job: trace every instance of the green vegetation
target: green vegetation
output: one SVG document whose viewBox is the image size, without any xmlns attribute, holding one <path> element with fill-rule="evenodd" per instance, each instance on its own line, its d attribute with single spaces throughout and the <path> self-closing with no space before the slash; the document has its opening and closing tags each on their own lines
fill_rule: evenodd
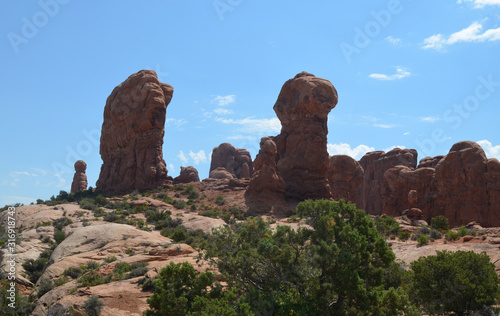
<svg viewBox="0 0 500 316">
<path fill-rule="evenodd" d="M 10 281 L 5 278 L 0 278 L 0 315 L 10 316 L 27 315 L 31 315 L 31 313 L 35 307 L 31 297 L 25 296 L 18 291 L 17 286 L 13 288 L 14 292 L 9 291 L 13 289 L 10 285 Z M 15 308 L 13 308 L 12 302 L 9 298 L 12 295 L 9 293 L 14 293 L 13 298 L 15 302 Z"/>
<path fill-rule="evenodd" d="M 380 234 L 384 236 L 398 235 L 400 230 L 400 226 L 398 222 L 391 216 L 377 216 L 375 219 L 375 225 Z"/>
<path fill-rule="evenodd" d="M 499 294 L 498 277 L 495 271 L 495 266 L 490 262 L 490 258 L 485 253 L 477 254 L 471 251 L 467 252 L 463 251 L 451 252 L 439 250 L 435 256 L 422 257 L 411 264 L 412 282 L 410 293 L 412 298 L 416 304 L 423 307 L 425 312 L 432 314 L 439 314 L 453 312 L 459 315 L 463 315 L 467 312 L 478 311 L 495 303 L 495 297 Z"/>
<path fill-rule="evenodd" d="M 44 270 L 48 263 L 48 259 L 40 257 L 35 260 L 33 259 L 27 259 L 22 265 L 25 271 L 28 276 L 28 278 L 32 283 L 36 283 L 40 277 L 43 273 Z"/>
<path fill-rule="evenodd" d="M 422 234 L 418 237 L 417 241 L 419 246 L 427 245 L 429 241 L 427 236 L 426 234 Z"/>
<path fill-rule="evenodd" d="M 450 229 L 449 225 L 448 220 L 447 218 L 441 215 L 440 215 L 431 219 L 431 228 L 438 230 L 442 232 L 446 232 Z"/>
<path fill-rule="evenodd" d="M 215 205 L 216 204 L 220 206 L 225 205 L 226 203 L 225 199 L 220 195 L 218 195 L 215 201 Z"/>
<path fill-rule="evenodd" d="M 40 297 L 42 296 L 54 288 L 54 283 L 49 279 L 44 277 L 44 278 L 41 279 L 40 282 L 38 289 L 37 296 Z"/>
<path fill-rule="evenodd" d="M 84 302 L 83 306 L 85 313 L 89 316 L 98 316 L 100 313 L 104 305 L 104 303 L 100 300 L 98 296 L 91 296 Z"/>
</svg>

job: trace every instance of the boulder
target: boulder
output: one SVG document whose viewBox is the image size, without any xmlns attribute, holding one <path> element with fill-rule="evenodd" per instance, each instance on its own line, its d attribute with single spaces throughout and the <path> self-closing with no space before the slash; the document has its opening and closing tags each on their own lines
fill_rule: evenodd
<svg viewBox="0 0 500 316">
<path fill-rule="evenodd" d="M 246 203 L 250 210 L 259 213 L 272 211 L 281 211 L 286 205 L 285 199 L 286 191 L 286 185 L 284 181 L 278 173 L 275 159 L 277 152 L 276 143 L 269 137 L 262 137 L 260 144 L 260 149 L 254 163 L 255 171 L 245 194 Z"/>
<path fill-rule="evenodd" d="M 103 163 L 97 183 L 97 189 L 102 192 L 110 194 L 120 194 L 138 190 L 154 189 L 168 184 L 167 170 L 162 151 L 166 113 L 166 109 L 171 100 L 173 93 L 173 87 L 159 81 L 155 72 L 151 70 L 142 70 L 132 75 L 116 87 L 106 101 L 101 135 L 100 152 Z"/>
<path fill-rule="evenodd" d="M 79 160 L 74 164 L 75 172 L 73 180 L 71 187 L 71 193 L 75 193 L 79 191 L 83 191 L 87 190 L 87 185 L 88 185 L 86 173 L 85 172 L 87 167 L 86 163 L 82 160 Z"/>
<path fill-rule="evenodd" d="M 421 159 L 417 167 L 417 169 L 420 168 L 427 168 L 425 167 L 431 168 L 435 168 L 439 162 L 440 161 L 445 157 L 441 155 L 433 157 L 426 157 Z"/>
<path fill-rule="evenodd" d="M 283 86 L 274 106 L 274 110 L 281 122 L 282 128 L 279 136 L 272 138 L 277 147 L 277 170 L 286 183 L 286 194 L 289 199 L 298 200 L 321 198 L 331 198 L 331 192 L 328 180 L 329 158 L 327 150 L 327 137 L 328 131 L 327 122 L 329 113 L 336 105 L 338 100 L 337 91 L 330 81 L 315 76 L 306 72 L 302 72 L 286 82 Z"/>
<path fill-rule="evenodd" d="M 248 178 L 252 175 L 253 171 L 253 165 L 251 156 L 247 149 L 237 149 L 229 143 L 222 143 L 222 144 L 214 148 L 212 152 L 211 160 L 210 173 L 218 168 L 224 168 L 225 170 L 239 179 L 244 178 Z"/>
<path fill-rule="evenodd" d="M 330 158 L 329 171 L 328 178 L 333 198 L 336 200 L 343 199 L 351 202 L 361 207 L 363 204 L 363 192 L 362 188 L 364 176 L 364 171 L 360 164 L 356 160 L 349 156 L 345 155 L 335 155 Z"/>
<path fill-rule="evenodd" d="M 200 180 L 197 169 L 192 166 L 187 166 L 189 167 L 181 167 L 180 175 L 178 177 L 174 178 L 174 182 L 175 184 L 179 183 L 183 183 L 200 182 Z"/>
<path fill-rule="evenodd" d="M 217 167 L 217 168 L 211 171 L 209 175 L 209 178 L 214 179 L 233 179 L 235 176 L 228 171 L 227 170 L 226 168 L 222 167 Z"/>
</svg>

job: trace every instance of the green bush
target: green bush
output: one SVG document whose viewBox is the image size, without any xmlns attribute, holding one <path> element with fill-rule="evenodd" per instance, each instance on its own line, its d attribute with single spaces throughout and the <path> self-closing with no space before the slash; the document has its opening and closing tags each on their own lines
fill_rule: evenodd
<svg viewBox="0 0 500 316">
<path fill-rule="evenodd" d="M 63 273 L 63 275 L 68 276 L 74 279 L 77 279 L 83 272 L 81 268 L 79 267 L 70 267 L 66 269 L 65 269 Z"/>
<path fill-rule="evenodd" d="M 192 184 L 188 184 L 185 189 L 184 192 L 188 197 L 188 199 L 197 199 L 200 195 L 200 193 L 196 190 Z"/>
<path fill-rule="evenodd" d="M 441 215 L 440 215 L 431 219 L 431 228 L 444 232 L 448 231 L 450 229 L 449 225 L 448 220 L 447 218 Z"/>
<path fill-rule="evenodd" d="M 445 235 L 446 240 L 450 241 L 454 241 L 459 239 L 461 237 L 459 233 L 457 232 L 452 231 L 448 231 Z"/>
<path fill-rule="evenodd" d="M 91 296 L 84 302 L 83 306 L 84 310 L 88 315 L 89 316 L 98 316 L 100 313 L 104 305 L 104 303 L 100 300 L 98 296 Z"/>
<path fill-rule="evenodd" d="M 439 231 L 438 230 L 432 229 L 430 233 L 430 238 L 433 239 L 438 240 L 436 239 L 441 239 L 442 237 L 442 233 Z"/>
<path fill-rule="evenodd" d="M 400 230 L 400 226 L 398 222 L 391 216 L 377 216 L 375 219 L 375 225 L 380 234 L 384 235 L 385 236 L 394 235 L 398 235 Z"/>
<path fill-rule="evenodd" d="M 462 225 L 459 229 L 458 232 L 458 234 L 462 237 L 463 237 L 470 234 L 469 230 Z"/>
<path fill-rule="evenodd" d="M 42 278 L 40 281 L 39 287 L 38 288 L 37 295 L 39 298 L 54 288 L 54 284 L 53 283 L 50 279 L 46 278 Z"/>
<path fill-rule="evenodd" d="M 173 206 L 177 209 L 183 209 L 185 208 L 187 204 L 186 201 L 182 200 L 176 200 L 173 202 Z"/>
<path fill-rule="evenodd" d="M 428 236 L 426 234 L 422 234 L 418 237 L 417 241 L 420 246 L 422 246 L 428 244 Z"/>
<path fill-rule="evenodd" d="M 64 227 L 69 225 L 73 223 L 73 221 L 67 217 L 63 217 L 53 221 L 52 224 L 53 225 L 55 230 L 63 230 Z"/>
<path fill-rule="evenodd" d="M 429 314 L 440 314 L 452 312 L 462 316 L 466 312 L 471 313 L 482 309 L 495 303 L 495 298 L 499 294 L 498 277 L 495 271 L 495 267 L 486 253 L 477 254 L 472 251 L 459 251 L 455 252 L 443 251 L 438 251 L 437 255 L 420 258 L 410 264 L 412 273 L 411 296 L 415 303 L 423 307 L 425 312 Z"/>
<path fill-rule="evenodd" d="M 102 275 L 94 273 L 87 273 L 78 278 L 77 281 L 80 285 L 82 287 L 90 287 L 99 285 L 107 283 L 106 282 L 106 281 Z"/>
<path fill-rule="evenodd" d="M 226 203 L 225 199 L 220 195 L 218 195 L 215 201 L 216 204 L 220 206 L 225 205 Z"/>
<path fill-rule="evenodd" d="M 96 204 L 103 207 L 104 206 L 105 206 L 109 204 L 109 202 L 104 196 L 100 195 L 95 198 L 95 204 Z"/>
<path fill-rule="evenodd" d="M 37 260 L 31 259 L 27 259 L 22 265 L 25 271 L 28 276 L 28 278 L 32 283 L 36 283 L 42 274 L 44 270 L 48 263 L 48 260 L 45 258 L 40 258 L 40 256 Z"/>
<path fill-rule="evenodd" d="M 182 229 L 178 229 L 172 234 L 171 238 L 176 242 L 180 242 L 183 241 L 188 238 L 188 235 Z"/>
<path fill-rule="evenodd" d="M 86 264 L 87 270 L 95 270 L 99 268 L 100 266 L 101 265 L 97 262 L 92 260 L 88 260 Z"/>
<path fill-rule="evenodd" d="M 103 260 L 107 263 L 110 263 L 116 261 L 117 259 L 117 257 L 115 256 L 109 256 L 107 257 Z"/>
<path fill-rule="evenodd" d="M 66 234 L 62 231 L 60 230 L 56 230 L 54 233 L 54 237 L 56 244 L 60 244 L 66 238 Z"/>
<path fill-rule="evenodd" d="M 410 232 L 406 231 L 400 231 L 398 236 L 401 241 L 405 241 L 409 239 L 410 237 Z"/>
</svg>

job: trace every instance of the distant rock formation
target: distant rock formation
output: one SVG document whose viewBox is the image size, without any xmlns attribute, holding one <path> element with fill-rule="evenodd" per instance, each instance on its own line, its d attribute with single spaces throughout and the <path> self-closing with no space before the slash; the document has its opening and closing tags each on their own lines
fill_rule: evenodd
<svg viewBox="0 0 500 316">
<path fill-rule="evenodd" d="M 416 190 L 416 201 L 414 207 L 420 209 L 427 220 L 439 215 L 443 215 L 448 218 L 451 226 L 460 225 L 475 221 L 484 226 L 500 226 L 500 164 L 497 159 L 487 159 L 483 150 L 476 142 L 464 141 L 455 144 L 446 156 L 440 158 L 438 157 L 432 160 L 439 160 L 435 168 L 421 167 L 415 170 L 402 166 L 397 166 L 388 170 L 384 175 L 382 196 L 383 200 L 383 213 L 390 215 L 399 216 L 401 211 L 411 207 L 410 202 L 403 199 L 404 195 L 411 190 Z M 429 165 L 421 162 L 419 166 Z"/>
<path fill-rule="evenodd" d="M 338 100 L 337 91 L 330 81 L 315 76 L 306 72 L 302 72 L 286 82 L 283 86 L 276 102 L 274 109 L 282 125 L 281 134 L 273 138 L 277 148 L 277 171 L 283 178 L 286 184 L 286 194 L 288 199 L 299 200 L 321 198 L 331 198 L 331 192 L 328 182 L 329 156 L 327 150 L 327 137 L 328 131 L 327 122 L 329 113 L 336 105 Z"/>
<path fill-rule="evenodd" d="M 180 175 L 178 177 L 174 178 L 174 182 L 175 184 L 179 183 L 183 183 L 200 182 L 199 174 L 198 173 L 197 169 L 192 166 L 185 167 L 181 167 Z"/>
<path fill-rule="evenodd" d="M 173 93 L 173 87 L 159 81 L 155 72 L 151 70 L 140 70 L 115 88 L 107 100 L 104 112 L 104 120 L 101 135 L 100 152 L 103 163 L 97 185 L 97 189 L 102 192 L 112 194 L 126 193 L 135 190 L 153 189 L 168 184 L 167 170 L 162 151 L 166 113 L 166 109 L 171 100 Z"/>
<path fill-rule="evenodd" d="M 435 168 L 437 165 L 445 156 L 439 155 L 440 156 L 430 157 L 426 157 L 421 159 L 416 169 L 428 167 L 431 168 Z"/>
<path fill-rule="evenodd" d="M 253 165 L 251 156 L 247 149 L 237 149 L 229 143 L 222 143 L 222 144 L 214 148 L 212 152 L 210 171 L 210 175 L 216 169 L 221 167 L 238 179 L 249 178 L 253 175 Z"/>
<path fill-rule="evenodd" d="M 382 183 L 385 172 L 391 168 L 398 166 L 398 165 L 405 166 L 412 170 L 417 166 L 417 151 L 413 149 L 407 149 L 395 148 L 387 153 L 380 151 L 371 152 L 362 157 L 359 162 L 364 171 L 363 192 L 363 205 L 357 207 L 364 209 L 368 214 L 381 215 L 383 210 Z M 406 190 L 404 199 L 407 203 L 407 195 L 409 190 Z"/>
<path fill-rule="evenodd" d="M 211 171 L 209 175 L 209 178 L 214 179 L 232 179 L 236 177 L 228 171 L 227 170 L 226 168 L 222 167 L 217 167 L 217 168 Z"/>
<path fill-rule="evenodd" d="M 285 199 L 286 193 L 286 184 L 277 171 L 276 161 L 277 147 L 271 137 L 262 137 L 260 144 L 260 150 L 254 162 L 255 171 L 245 194 L 246 203 L 252 211 L 256 211 L 260 213 L 272 211 L 279 212 L 283 210 L 286 205 Z"/>
<path fill-rule="evenodd" d="M 75 193 L 79 191 L 83 191 L 87 190 L 87 185 L 88 185 L 86 173 L 87 164 L 82 160 L 77 160 L 79 161 L 75 162 L 74 169 L 75 167 L 75 172 L 71 188 L 71 193 Z"/>
<path fill-rule="evenodd" d="M 330 157 L 330 161 L 328 179 L 332 194 L 333 199 L 337 200 L 342 199 L 354 203 L 359 207 L 363 207 L 363 191 L 364 171 L 360 164 L 356 160 L 349 156 L 345 155 L 335 155 Z"/>
</svg>

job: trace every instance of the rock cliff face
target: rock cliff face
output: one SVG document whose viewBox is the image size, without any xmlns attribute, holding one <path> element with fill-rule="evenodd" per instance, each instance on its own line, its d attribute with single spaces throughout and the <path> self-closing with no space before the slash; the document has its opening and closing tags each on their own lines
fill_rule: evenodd
<svg viewBox="0 0 500 316">
<path fill-rule="evenodd" d="M 329 112 L 336 106 L 338 99 L 337 92 L 333 85 L 328 80 L 316 77 L 306 72 L 302 72 L 286 82 L 282 88 L 275 105 L 274 110 L 281 122 L 282 128 L 280 135 L 273 138 L 277 146 L 277 171 L 283 178 L 286 184 L 286 194 L 288 199 L 297 200 L 303 200 L 309 198 L 331 198 L 331 193 L 328 181 L 329 157 L 327 150 L 327 137 L 328 131 L 327 122 Z"/>
<path fill-rule="evenodd" d="M 346 155 L 337 155 L 330 157 L 329 174 L 328 179 L 332 194 L 333 199 L 337 200 L 342 199 L 349 201 L 355 204 L 359 207 L 362 207 L 363 203 L 363 191 L 364 171 L 360 164 L 354 159 Z"/>
<path fill-rule="evenodd" d="M 246 203 L 251 210 L 259 212 L 280 211 L 285 207 L 286 184 L 277 171 L 276 161 L 277 147 L 273 140 L 269 137 L 263 137 L 260 143 L 260 150 L 254 162 L 255 171 L 245 194 Z"/>
<path fill-rule="evenodd" d="M 210 174 L 218 168 L 223 168 L 235 177 L 239 179 L 246 178 L 250 178 L 253 173 L 253 165 L 251 156 L 247 149 L 237 149 L 229 143 L 224 143 L 213 149 L 212 154 L 210 170 Z M 220 175 L 220 171 L 213 174 Z"/>
<path fill-rule="evenodd" d="M 445 157 L 433 159 L 439 161 L 435 168 L 421 167 L 414 170 L 404 166 L 397 166 L 386 171 L 384 175 L 382 195 L 383 203 L 383 212 L 390 215 L 399 216 L 403 210 L 413 207 L 420 209 L 427 220 L 438 215 L 443 215 L 448 218 L 451 225 L 460 225 L 475 221 L 484 226 L 500 226 L 500 171 L 500 163 L 495 159 L 487 159 L 483 150 L 478 144 L 470 141 L 464 141 L 454 145 Z M 411 190 L 415 190 L 415 205 L 410 205 L 408 200 L 404 198 Z M 421 162 L 419 166 L 427 165 Z"/>
<path fill-rule="evenodd" d="M 380 151 L 367 153 L 359 162 L 364 171 L 363 190 L 363 206 L 357 205 L 370 214 L 378 215 L 382 214 L 383 206 L 382 187 L 382 183 L 385 172 L 390 169 L 399 165 L 408 167 L 411 170 L 415 169 L 417 162 L 417 151 L 413 149 L 405 149 L 395 148 L 387 153 Z M 407 202 L 408 191 L 406 191 L 404 200 Z"/>
<path fill-rule="evenodd" d="M 86 173 L 85 173 L 87 166 L 85 162 L 81 160 L 79 160 L 74 164 L 75 172 L 71 188 L 71 193 L 75 193 L 79 191 L 83 191 L 87 190 L 87 185 L 88 185 Z"/>
<path fill-rule="evenodd" d="M 97 185 L 97 189 L 102 192 L 112 194 L 126 193 L 135 190 L 152 189 L 167 184 L 167 169 L 162 153 L 166 109 L 171 100 L 173 93 L 172 86 L 160 82 L 155 72 L 151 70 L 142 70 L 132 75 L 125 81 L 115 88 L 107 100 L 104 112 L 104 120 L 101 135 L 100 153 L 103 163 Z"/>
</svg>

